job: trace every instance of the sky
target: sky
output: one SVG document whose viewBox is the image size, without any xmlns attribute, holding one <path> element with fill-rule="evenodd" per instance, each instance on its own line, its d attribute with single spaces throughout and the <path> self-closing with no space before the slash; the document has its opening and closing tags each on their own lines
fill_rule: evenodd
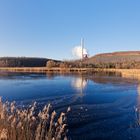
<svg viewBox="0 0 140 140">
<path fill-rule="evenodd" d="M 140 50 L 140 0 L 0 0 L 0 57 L 6 56 L 31 57 L 41 57 L 57 59 L 62 60 L 66 60 L 73 59 L 72 50 L 75 46 L 79 45 L 82 37 L 85 41 L 85 46 L 88 50 L 90 56 L 100 53 L 119 51 Z"/>
</svg>

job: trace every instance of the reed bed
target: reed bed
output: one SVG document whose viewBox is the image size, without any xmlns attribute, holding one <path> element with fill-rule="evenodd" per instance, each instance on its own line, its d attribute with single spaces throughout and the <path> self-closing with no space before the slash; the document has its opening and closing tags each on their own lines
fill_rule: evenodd
<svg viewBox="0 0 140 140">
<path fill-rule="evenodd" d="M 27 107 L 18 107 L 15 102 L 7 102 L 3 103 L 1 99 L 0 97 L 0 140 L 66 140 L 68 139 L 67 134 L 68 130 L 67 125 L 67 117 L 69 110 L 70 112 L 70 106 L 65 113 L 63 112 L 59 114 L 61 115 L 57 115 L 55 111 L 53 111 L 51 105 L 49 104 L 45 106 L 44 107 L 41 111 L 37 111 L 37 103 L 35 102 L 31 105 Z"/>
<path fill-rule="evenodd" d="M 112 71 L 121 73 L 121 76 L 125 78 L 135 79 L 140 80 L 140 69 L 111 69 Z M 109 70 L 108 69 L 108 71 L 109 71 Z"/>
</svg>

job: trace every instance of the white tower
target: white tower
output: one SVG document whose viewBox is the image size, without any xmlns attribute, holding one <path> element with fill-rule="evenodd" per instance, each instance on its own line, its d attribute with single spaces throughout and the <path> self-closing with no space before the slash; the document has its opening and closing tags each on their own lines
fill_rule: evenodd
<svg viewBox="0 0 140 140">
<path fill-rule="evenodd" d="M 85 39 L 81 38 L 81 44 L 82 52 L 81 50 L 82 55 L 81 53 L 82 59 L 83 61 L 84 53 L 83 55 L 84 44 L 84 40 Z"/>
</svg>

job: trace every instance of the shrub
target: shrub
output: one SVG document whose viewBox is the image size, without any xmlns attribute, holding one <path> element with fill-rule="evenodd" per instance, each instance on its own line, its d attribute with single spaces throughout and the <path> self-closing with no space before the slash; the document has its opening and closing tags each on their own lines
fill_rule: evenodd
<svg viewBox="0 0 140 140">
<path fill-rule="evenodd" d="M 48 68 L 51 68 L 55 66 L 55 62 L 51 60 L 49 60 L 46 65 Z"/>
</svg>

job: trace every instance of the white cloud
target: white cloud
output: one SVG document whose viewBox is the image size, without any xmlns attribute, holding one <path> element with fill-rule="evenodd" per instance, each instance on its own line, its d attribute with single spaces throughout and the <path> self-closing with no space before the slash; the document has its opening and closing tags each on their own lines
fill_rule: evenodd
<svg viewBox="0 0 140 140">
<path fill-rule="evenodd" d="M 80 46 L 75 46 L 72 50 L 73 57 L 74 55 L 76 58 L 80 58 L 81 60 L 82 56 L 82 47 Z M 88 53 L 86 49 L 84 47 L 83 49 L 83 55 L 88 55 Z"/>
</svg>

